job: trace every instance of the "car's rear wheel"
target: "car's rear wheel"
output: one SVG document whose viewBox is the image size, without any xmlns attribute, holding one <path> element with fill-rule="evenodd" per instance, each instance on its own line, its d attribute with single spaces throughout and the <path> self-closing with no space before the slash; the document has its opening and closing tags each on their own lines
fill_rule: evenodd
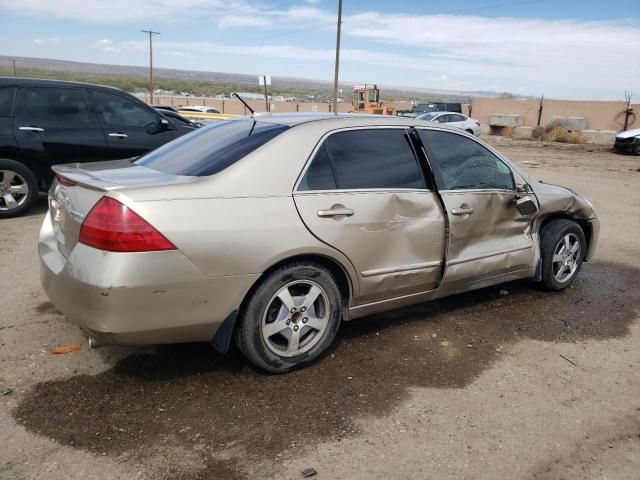
<svg viewBox="0 0 640 480">
<path fill-rule="evenodd" d="M 280 267 L 266 276 L 255 290 L 241 311 L 235 335 L 236 344 L 246 357 L 255 365 L 264 370 L 274 373 L 283 373 L 311 363 L 324 353 L 334 340 L 341 320 L 341 294 L 333 275 L 325 268 L 318 264 L 297 262 Z"/>
<path fill-rule="evenodd" d="M 8 159 L 0 159 L 0 218 L 6 218 L 18 216 L 27 211 L 37 199 L 39 191 L 36 177 L 30 169 L 21 163 Z"/>
<path fill-rule="evenodd" d="M 556 219 L 546 225 L 541 233 L 540 243 L 542 267 L 542 275 L 541 284 L 545 290 L 558 291 L 571 285 L 580 270 L 586 251 L 586 242 L 583 230 L 576 222 L 566 219 Z"/>
</svg>

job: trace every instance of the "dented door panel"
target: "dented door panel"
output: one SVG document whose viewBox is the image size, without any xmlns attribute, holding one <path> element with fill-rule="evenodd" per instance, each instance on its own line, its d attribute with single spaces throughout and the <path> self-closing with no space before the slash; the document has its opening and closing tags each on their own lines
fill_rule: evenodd
<svg viewBox="0 0 640 480">
<path fill-rule="evenodd" d="M 535 265 L 535 254 L 531 228 L 532 219 L 521 215 L 515 206 L 515 192 L 494 190 L 480 191 L 442 191 L 441 196 L 449 214 L 450 228 L 446 268 L 443 284 L 453 282 L 473 282 L 480 279 L 531 268 Z"/>
<path fill-rule="evenodd" d="M 296 193 L 294 198 L 301 216 L 308 229 L 321 240 L 339 250 L 350 259 L 359 275 L 360 291 L 361 295 L 353 300 L 354 305 L 430 290 L 440 283 L 445 244 L 445 220 L 436 193 L 420 190 L 366 191 Z M 346 209 L 353 211 L 353 215 L 319 216 L 318 212 L 326 212 L 331 210 Z"/>
</svg>

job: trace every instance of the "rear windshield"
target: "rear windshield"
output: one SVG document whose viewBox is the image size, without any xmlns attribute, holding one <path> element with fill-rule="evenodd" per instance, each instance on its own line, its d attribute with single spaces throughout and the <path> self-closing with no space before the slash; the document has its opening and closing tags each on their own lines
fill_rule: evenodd
<svg viewBox="0 0 640 480">
<path fill-rule="evenodd" d="M 220 172 L 266 143 L 289 128 L 288 126 L 245 120 L 236 120 L 218 123 L 195 131 L 171 142 L 143 156 L 134 163 L 167 173 L 188 176 L 207 176 Z"/>
</svg>

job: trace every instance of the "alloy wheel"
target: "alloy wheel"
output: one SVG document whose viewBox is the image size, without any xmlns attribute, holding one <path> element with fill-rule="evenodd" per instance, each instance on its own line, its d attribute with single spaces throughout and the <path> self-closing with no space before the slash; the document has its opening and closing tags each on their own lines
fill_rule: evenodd
<svg viewBox="0 0 640 480">
<path fill-rule="evenodd" d="M 554 254 L 552 259 L 553 273 L 555 280 L 560 283 L 564 283 L 570 280 L 573 276 L 578 268 L 581 251 L 580 240 L 576 234 L 572 233 L 568 233 L 559 241 L 554 250 Z"/>
<path fill-rule="evenodd" d="M 15 171 L 9 170 L 0 170 L 0 211 L 10 211 L 18 208 L 24 204 L 27 201 L 29 193 L 29 187 L 24 177 Z"/>
<path fill-rule="evenodd" d="M 280 356 L 291 357 L 299 355 L 309 351 L 319 342 L 328 326 L 330 315 L 330 310 L 328 296 L 322 287 L 313 281 L 307 280 L 299 280 L 291 282 L 279 289 L 269 302 L 262 319 L 261 326 L 262 337 L 269 350 Z"/>
</svg>

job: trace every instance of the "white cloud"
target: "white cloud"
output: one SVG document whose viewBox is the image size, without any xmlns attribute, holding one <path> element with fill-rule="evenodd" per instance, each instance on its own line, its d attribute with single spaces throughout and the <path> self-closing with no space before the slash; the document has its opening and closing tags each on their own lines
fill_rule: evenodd
<svg viewBox="0 0 640 480">
<path fill-rule="evenodd" d="M 273 23 L 269 17 L 259 16 L 223 15 L 217 24 L 221 28 L 234 28 L 257 27 L 269 27 L 273 25 Z"/>
<path fill-rule="evenodd" d="M 640 90 L 640 29 L 636 22 L 622 20 L 617 22 L 569 20 L 552 20 L 464 15 L 416 15 L 359 11 L 356 15 L 345 15 L 343 19 L 343 64 L 386 66 L 408 72 L 406 83 L 434 80 L 438 85 L 461 85 L 471 80 L 482 89 L 495 85 L 515 91 L 525 83 L 528 91 L 573 92 L 576 87 L 596 91 Z M 72 19 L 83 23 L 156 25 L 159 30 L 163 24 L 181 22 L 187 24 L 195 19 L 207 19 L 225 31 L 229 41 L 223 44 L 164 42 L 166 55 L 170 51 L 187 53 L 195 57 L 204 52 L 297 60 L 301 64 L 313 61 L 331 62 L 333 58 L 333 38 L 329 33 L 335 30 L 335 4 L 313 0 L 299 0 L 286 10 L 275 3 L 252 0 L 101 0 L 0 0 L 0 8 L 13 13 Z M 240 30 L 249 28 L 272 30 L 278 36 L 285 34 L 288 40 L 285 45 L 234 46 L 234 29 Z M 144 42 L 114 42 L 93 47 L 110 52 L 145 48 Z M 326 48 L 306 48 L 306 31 L 326 33 Z M 375 74 L 377 82 L 393 76 L 388 71 L 371 69 L 361 75 Z M 411 72 L 428 72 L 427 76 L 417 77 Z M 170 39 L 161 36 L 154 45 Z M 349 48 L 366 43 L 366 49 Z M 43 39 L 36 39 L 40 46 L 48 43 Z"/>
<path fill-rule="evenodd" d="M 113 53 L 121 52 L 123 50 L 118 46 L 117 46 L 115 42 L 109 39 L 102 39 L 95 42 L 92 46 L 92 48 L 100 50 L 104 52 L 108 52 Z"/>
<path fill-rule="evenodd" d="M 33 39 L 33 43 L 37 45 L 59 46 L 63 43 L 63 39 L 60 37 L 37 37 Z"/>
<path fill-rule="evenodd" d="M 206 15 L 210 16 L 219 15 L 221 9 L 226 11 L 243 9 L 247 7 L 248 3 L 242 0 L 108 0 L 22 0 L 18 2 L 14 0 L 0 0 L 0 10 L 5 9 L 17 14 L 70 19 L 87 23 L 105 24 L 126 23 L 134 23 L 142 21 L 160 21 L 164 23 L 172 23 L 174 18 L 195 17 Z"/>
</svg>

